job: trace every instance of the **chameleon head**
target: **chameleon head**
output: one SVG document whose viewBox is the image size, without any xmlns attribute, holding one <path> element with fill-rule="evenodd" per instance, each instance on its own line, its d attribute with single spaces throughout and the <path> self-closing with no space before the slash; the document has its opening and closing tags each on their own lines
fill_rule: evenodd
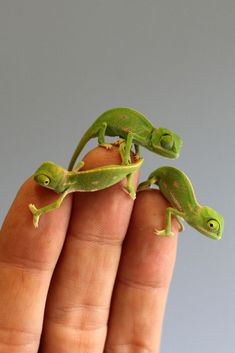
<svg viewBox="0 0 235 353">
<path fill-rule="evenodd" d="M 165 128 L 155 128 L 153 131 L 151 140 L 151 144 L 150 148 L 152 151 L 169 158 L 174 159 L 178 158 L 180 154 L 183 141 L 180 137 L 180 136 L 170 130 L 169 130 Z"/>
<path fill-rule="evenodd" d="M 42 164 L 36 171 L 33 176 L 34 180 L 39 184 L 44 187 L 51 189 L 59 193 L 63 192 L 65 188 L 64 181 L 66 177 L 66 170 L 63 168 L 52 162 L 48 161 L 43 163 Z"/>
<path fill-rule="evenodd" d="M 210 238 L 217 240 L 221 239 L 224 227 L 224 219 L 218 212 L 207 206 L 201 206 L 200 209 L 199 214 L 196 221 L 191 225 L 193 226 L 199 231 L 203 234 Z"/>
</svg>

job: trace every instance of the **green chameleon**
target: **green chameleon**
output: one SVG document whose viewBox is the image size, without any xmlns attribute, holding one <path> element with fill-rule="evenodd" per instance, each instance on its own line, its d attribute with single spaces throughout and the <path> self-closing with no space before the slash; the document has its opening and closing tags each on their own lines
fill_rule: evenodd
<svg viewBox="0 0 235 353">
<path fill-rule="evenodd" d="M 141 158 L 134 163 L 127 165 L 107 165 L 89 170 L 81 171 L 80 170 L 84 165 L 83 161 L 79 162 L 76 168 L 72 171 L 68 171 L 62 167 L 52 162 L 44 162 L 36 171 L 33 176 L 34 180 L 39 184 L 47 188 L 51 189 L 60 194 L 59 198 L 54 202 L 42 208 L 38 209 L 32 204 L 29 205 L 29 209 L 33 214 L 33 223 L 36 228 L 38 227 L 39 219 L 41 215 L 60 207 L 63 200 L 67 194 L 77 191 L 82 192 L 93 192 L 107 188 L 119 182 L 127 176 L 127 186 L 123 189 L 132 197 L 130 198 L 135 199 L 135 192 L 132 181 L 133 176 L 135 172 L 143 164 L 143 158 Z"/>
<path fill-rule="evenodd" d="M 155 234 L 162 236 L 171 236 L 175 234 L 171 230 L 171 214 L 175 215 L 181 226 L 181 230 L 183 230 L 183 226 L 180 221 L 182 218 L 190 225 L 203 234 L 213 239 L 219 239 L 221 238 L 224 226 L 224 220 L 222 216 L 214 210 L 206 206 L 202 206 L 197 202 L 191 182 L 185 173 L 174 167 L 165 166 L 157 169 L 150 174 L 147 180 L 139 185 L 138 190 L 142 190 L 151 186 L 151 184 L 157 184 L 160 190 L 167 200 L 171 203 L 172 207 L 168 207 L 166 211 L 166 225 L 164 230 L 155 230 Z"/>
<path fill-rule="evenodd" d="M 138 155 L 140 145 L 145 147 L 151 151 L 172 159 L 177 158 L 179 155 L 183 142 L 179 136 L 173 132 L 165 128 L 155 128 L 152 124 L 144 115 L 130 108 L 122 107 L 111 109 L 101 114 L 86 132 L 81 139 L 73 155 L 69 165 L 68 170 L 72 170 L 78 156 L 88 141 L 92 138 L 98 137 L 98 144 L 107 148 L 111 148 L 112 145 L 105 142 L 105 136 L 118 136 L 126 141 L 125 150 L 122 157 L 124 165 L 130 161 L 130 151 L 133 142 Z"/>
</svg>

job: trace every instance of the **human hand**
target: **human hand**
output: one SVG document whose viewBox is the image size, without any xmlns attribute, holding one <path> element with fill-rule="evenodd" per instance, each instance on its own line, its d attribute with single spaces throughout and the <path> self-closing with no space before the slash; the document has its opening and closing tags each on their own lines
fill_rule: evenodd
<svg viewBox="0 0 235 353">
<path fill-rule="evenodd" d="M 28 209 L 28 204 L 33 202 L 39 207 L 52 202 L 59 196 L 52 191 L 41 187 L 30 178 L 23 185 L 17 195 L 4 222 L 0 235 L 0 353 L 71 353 L 75 352 L 90 353 L 129 353 L 156 352 L 159 348 L 164 309 L 175 260 L 177 237 L 165 238 L 155 236 L 153 232 L 155 228 L 163 229 L 165 221 L 165 209 L 169 205 L 158 190 L 146 190 L 138 193 L 133 207 L 133 200 L 124 192 L 119 184 L 104 190 L 92 193 L 76 193 L 68 195 L 59 209 L 42 216 L 38 229 L 33 228 L 32 215 Z M 85 160 L 86 169 L 106 164 L 121 163 L 117 147 L 108 151 L 103 148 L 97 148 L 89 153 Z M 178 232 L 178 222 L 174 219 L 172 223 L 174 232 Z"/>
</svg>

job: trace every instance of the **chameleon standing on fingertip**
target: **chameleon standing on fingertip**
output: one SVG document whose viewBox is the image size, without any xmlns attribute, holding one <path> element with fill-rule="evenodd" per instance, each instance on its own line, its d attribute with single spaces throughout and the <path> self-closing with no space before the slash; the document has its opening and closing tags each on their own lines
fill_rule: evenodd
<svg viewBox="0 0 235 353">
<path fill-rule="evenodd" d="M 111 148 L 112 145 L 105 142 L 105 136 L 118 136 L 126 141 L 125 150 L 122 157 L 124 165 L 130 161 L 130 151 L 133 143 L 134 143 L 137 154 L 139 154 L 139 145 L 143 146 L 149 150 L 165 157 L 174 159 L 178 157 L 180 153 L 183 141 L 177 134 L 165 128 L 155 128 L 152 124 L 143 114 L 133 109 L 124 107 L 117 108 L 114 108 L 107 111 L 100 115 L 82 137 L 75 151 L 69 164 L 68 170 L 72 170 L 77 159 L 80 153 L 88 141 L 92 138 L 98 137 L 98 144 L 107 148 Z"/>
<path fill-rule="evenodd" d="M 104 189 L 116 184 L 127 177 L 127 184 L 123 189 L 129 194 L 132 199 L 135 199 L 135 190 L 133 184 L 133 177 L 135 172 L 139 169 L 143 162 L 143 158 L 140 158 L 134 163 L 126 165 L 108 165 L 84 171 L 79 170 L 85 165 L 83 161 L 79 162 L 76 168 L 72 171 L 68 171 L 62 167 L 52 162 L 44 162 L 36 171 L 33 176 L 34 180 L 39 184 L 47 188 L 51 189 L 60 194 L 59 198 L 54 202 L 39 209 L 36 208 L 34 204 L 30 204 L 29 208 L 33 215 L 33 223 L 36 228 L 38 227 L 39 219 L 41 215 L 60 207 L 60 206 L 66 195 L 72 192 L 92 192 Z"/>
<path fill-rule="evenodd" d="M 173 207 L 166 208 L 166 220 L 165 229 L 161 230 L 155 230 L 155 235 L 166 236 L 170 236 L 174 235 L 171 229 L 171 216 L 175 215 L 181 226 L 181 230 L 183 230 L 183 226 L 180 221 L 182 217 L 185 221 L 190 225 L 203 234 L 210 238 L 217 240 L 221 238 L 224 227 L 224 219 L 219 213 L 207 206 L 201 206 L 197 201 L 191 182 L 185 173 L 175 167 L 165 166 L 157 169 L 150 174 L 147 180 L 139 185 L 138 191 L 148 188 L 153 184 L 157 184 L 160 190 Z"/>
</svg>

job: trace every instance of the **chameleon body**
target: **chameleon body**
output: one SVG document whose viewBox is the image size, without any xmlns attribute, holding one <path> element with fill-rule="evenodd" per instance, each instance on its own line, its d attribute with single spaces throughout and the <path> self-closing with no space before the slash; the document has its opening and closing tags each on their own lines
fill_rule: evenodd
<svg viewBox="0 0 235 353">
<path fill-rule="evenodd" d="M 181 230 L 184 230 L 180 220 L 183 219 L 190 225 L 206 236 L 216 240 L 221 238 L 224 226 L 224 219 L 218 212 L 207 206 L 201 206 L 197 200 L 191 182 L 185 173 L 178 169 L 173 167 L 165 166 L 157 169 L 150 174 L 147 180 L 139 185 L 138 190 L 141 190 L 149 187 L 153 184 L 157 184 L 160 190 L 173 207 L 167 207 L 166 214 L 166 222 L 165 229 L 161 230 L 155 230 L 155 234 L 163 236 L 170 236 L 174 235 L 171 229 L 171 215 L 175 215 L 181 226 Z"/>
<path fill-rule="evenodd" d="M 83 171 L 79 170 L 85 165 L 83 161 L 79 162 L 76 169 L 72 171 L 68 171 L 64 168 L 52 162 L 44 162 L 36 171 L 33 176 L 34 180 L 39 184 L 47 188 L 51 189 L 60 194 L 60 197 L 54 202 L 42 208 L 38 209 L 32 204 L 29 205 L 29 209 L 33 214 L 33 223 L 35 227 L 38 227 L 39 219 L 41 215 L 60 207 L 61 204 L 66 195 L 72 192 L 93 192 L 107 188 L 119 182 L 127 176 L 127 186 L 123 189 L 135 200 L 135 191 L 132 182 L 133 175 L 143 163 L 143 158 L 140 158 L 137 162 L 126 165 L 106 165 L 101 167 Z"/>
<path fill-rule="evenodd" d="M 125 150 L 122 156 L 124 165 L 130 161 L 130 153 L 132 142 L 135 146 L 136 152 L 139 153 L 139 145 L 143 146 L 149 150 L 165 157 L 171 158 L 173 159 L 178 157 L 180 153 L 182 144 L 183 142 L 179 136 L 173 132 L 165 128 L 155 128 L 152 124 L 143 114 L 130 108 L 120 107 L 111 109 L 101 114 L 86 132 L 81 139 L 73 155 L 69 165 L 68 170 L 72 170 L 77 159 L 80 153 L 88 141 L 93 138 L 98 137 L 98 143 L 107 148 L 111 148 L 111 145 L 105 142 L 105 136 L 118 136 L 126 141 Z"/>
</svg>

